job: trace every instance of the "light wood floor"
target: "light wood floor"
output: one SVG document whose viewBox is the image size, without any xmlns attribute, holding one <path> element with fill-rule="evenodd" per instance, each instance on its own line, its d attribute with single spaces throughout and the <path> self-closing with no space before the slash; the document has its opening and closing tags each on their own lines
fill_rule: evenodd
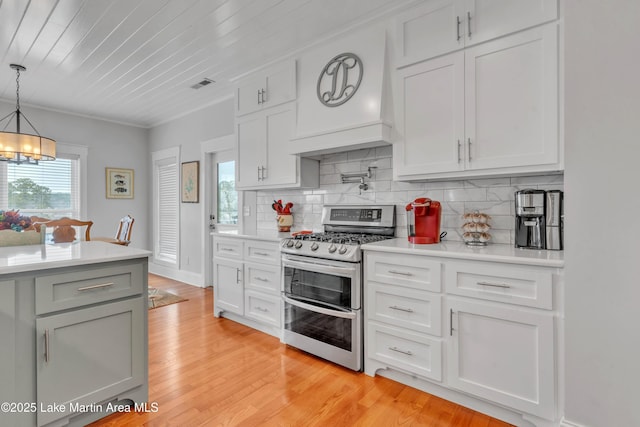
<svg viewBox="0 0 640 427">
<path fill-rule="evenodd" d="M 436 426 L 503 427 L 507 424 L 455 404 L 381 377 L 374 378 L 335 365 L 282 344 L 278 339 L 225 319 L 212 317 L 212 288 L 203 289 L 149 274 L 149 285 L 174 292 L 190 300 L 149 310 L 149 402 L 157 402 L 157 413 L 116 413 L 97 422 L 91 426 L 366 426 Z"/>
</svg>

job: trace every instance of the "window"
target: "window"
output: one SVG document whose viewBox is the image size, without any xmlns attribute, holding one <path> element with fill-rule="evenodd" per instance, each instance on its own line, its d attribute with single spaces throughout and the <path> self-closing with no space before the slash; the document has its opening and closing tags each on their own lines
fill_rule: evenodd
<svg viewBox="0 0 640 427">
<path fill-rule="evenodd" d="M 172 148 L 152 153 L 153 167 L 154 207 L 154 262 L 174 265 L 178 265 L 179 231 L 180 227 L 179 208 L 179 148 Z"/>
<path fill-rule="evenodd" d="M 217 179 L 217 212 L 218 224 L 233 225 L 237 225 L 238 221 L 238 194 L 235 188 L 235 161 L 229 161 L 225 162 L 217 163 L 218 174 Z"/>
<path fill-rule="evenodd" d="M 53 161 L 42 161 L 37 165 L 0 162 L 0 209 L 19 209 L 22 215 L 52 218 L 68 217 L 75 218 L 81 218 L 85 212 L 86 201 L 84 184 L 87 180 L 82 177 L 85 169 L 87 151 L 87 147 L 70 146 L 63 144 L 57 144 L 57 158 Z"/>
</svg>

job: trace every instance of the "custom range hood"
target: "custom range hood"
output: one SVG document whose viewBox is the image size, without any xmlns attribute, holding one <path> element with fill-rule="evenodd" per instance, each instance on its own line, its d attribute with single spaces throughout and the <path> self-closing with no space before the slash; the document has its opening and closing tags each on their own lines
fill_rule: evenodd
<svg viewBox="0 0 640 427">
<path fill-rule="evenodd" d="M 390 115 L 385 94 L 388 93 L 386 73 L 386 39 L 384 27 L 375 26 L 364 31 L 336 38 L 309 50 L 298 58 L 297 101 L 297 121 L 295 135 L 290 142 L 290 153 L 309 156 L 391 144 L 391 124 L 387 119 Z"/>
</svg>

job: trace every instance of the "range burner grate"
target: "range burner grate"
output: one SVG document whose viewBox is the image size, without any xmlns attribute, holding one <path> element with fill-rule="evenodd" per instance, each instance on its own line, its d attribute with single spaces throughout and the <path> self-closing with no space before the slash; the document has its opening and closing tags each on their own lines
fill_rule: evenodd
<svg viewBox="0 0 640 427">
<path fill-rule="evenodd" d="M 294 237 L 295 240 L 314 241 L 340 244 L 357 245 L 385 240 L 393 237 L 391 236 L 379 235 L 375 234 L 357 233 L 330 232 L 328 233 L 318 233 L 299 235 Z"/>
</svg>

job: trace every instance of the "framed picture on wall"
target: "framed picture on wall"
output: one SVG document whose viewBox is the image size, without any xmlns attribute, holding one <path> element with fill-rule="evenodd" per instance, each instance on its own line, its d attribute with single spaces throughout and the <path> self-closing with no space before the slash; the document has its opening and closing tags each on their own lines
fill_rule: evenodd
<svg viewBox="0 0 640 427">
<path fill-rule="evenodd" d="M 181 201 L 184 203 L 199 203 L 199 161 L 183 162 L 182 164 L 181 177 Z"/>
<path fill-rule="evenodd" d="M 107 167 L 106 170 L 106 198 L 111 199 L 133 199 L 134 195 L 134 170 L 132 169 L 111 168 Z"/>
</svg>

